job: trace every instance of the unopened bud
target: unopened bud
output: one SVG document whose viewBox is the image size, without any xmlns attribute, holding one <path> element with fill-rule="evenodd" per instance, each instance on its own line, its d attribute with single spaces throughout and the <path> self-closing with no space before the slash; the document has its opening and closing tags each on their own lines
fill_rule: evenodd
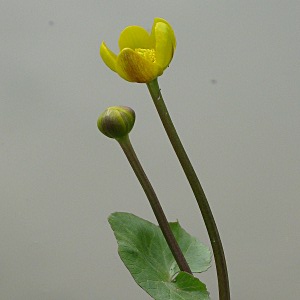
<svg viewBox="0 0 300 300">
<path fill-rule="evenodd" d="M 119 139 L 125 136 L 132 130 L 135 120 L 135 112 L 131 108 L 124 106 L 114 106 L 106 109 L 100 116 L 97 122 L 98 129 L 105 135 L 110 138 Z"/>
</svg>

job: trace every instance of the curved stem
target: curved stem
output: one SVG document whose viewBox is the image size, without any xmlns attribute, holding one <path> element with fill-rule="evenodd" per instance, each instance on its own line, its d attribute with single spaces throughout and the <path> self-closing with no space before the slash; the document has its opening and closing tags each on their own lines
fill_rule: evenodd
<svg viewBox="0 0 300 300">
<path fill-rule="evenodd" d="M 130 141 L 128 135 L 116 141 L 118 141 L 126 156 L 141 185 L 146 194 L 156 218 L 164 236 L 173 255 L 181 271 L 184 271 L 188 273 L 193 274 L 192 273 L 177 242 L 170 227 L 162 208 L 153 188 L 144 171 L 138 159 Z"/>
<path fill-rule="evenodd" d="M 225 257 L 223 248 L 217 227 L 213 215 L 206 197 L 199 180 L 190 161 L 178 135 L 175 128 L 163 99 L 158 83 L 157 78 L 151 82 L 146 84 L 148 88 L 157 110 L 164 127 L 176 154 L 192 189 L 202 214 L 203 219 L 205 223 L 211 243 L 214 255 L 216 265 L 219 290 L 219 300 L 230 300 L 230 294 L 228 274 L 227 270 Z"/>
</svg>

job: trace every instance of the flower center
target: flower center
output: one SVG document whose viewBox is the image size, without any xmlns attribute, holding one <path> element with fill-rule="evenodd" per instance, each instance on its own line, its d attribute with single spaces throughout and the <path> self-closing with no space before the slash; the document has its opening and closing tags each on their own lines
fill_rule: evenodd
<svg viewBox="0 0 300 300">
<path fill-rule="evenodd" d="M 154 49 L 150 49 L 136 48 L 135 51 L 136 52 L 140 55 L 144 57 L 147 60 L 152 62 L 153 63 L 157 62 L 156 61 L 155 49 L 154 51 Z"/>
</svg>

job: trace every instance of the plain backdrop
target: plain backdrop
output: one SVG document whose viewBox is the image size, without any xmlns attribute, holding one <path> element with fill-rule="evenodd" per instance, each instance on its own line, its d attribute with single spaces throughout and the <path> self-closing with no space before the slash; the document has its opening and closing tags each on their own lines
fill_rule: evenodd
<svg viewBox="0 0 300 300">
<path fill-rule="evenodd" d="M 159 80 L 162 92 L 178 131 L 203 185 L 216 219 L 224 245 L 228 266 L 233 300 L 273 299 L 299 300 L 300 251 L 300 162 L 299 158 L 300 138 L 300 4 L 299 0 L 227 1 L 132 1 L 3 0 L 0 4 L 0 167 L 0 300 L 14 300 L 151 299 L 136 284 L 118 257 L 117 244 L 107 221 L 109 214 L 116 211 L 128 211 L 155 223 L 155 219 L 144 194 L 117 143 L 101 135 L 96 126 L 97 118 L 106 107 L 114 105 L 127 105 L 135 110 L 137 117 L 131 140 L 171 222 L 177 219 L 186 230 L 209 245 L 207 233 L 192 193 L 163 130 L 145 84 L 128 83 L 107 68 L 99 57 L 99 47 L 103 39 L 111 49 L 118 53 L 118 35 L 127 25 L 139 25 L 151 31 L 154 16 L 165 18 L 174 28 L 178 44 L 172 63 Z M 212 299 L 218 299 L 215 266 L 198 277 L 207 284 Z"/>
</svg>

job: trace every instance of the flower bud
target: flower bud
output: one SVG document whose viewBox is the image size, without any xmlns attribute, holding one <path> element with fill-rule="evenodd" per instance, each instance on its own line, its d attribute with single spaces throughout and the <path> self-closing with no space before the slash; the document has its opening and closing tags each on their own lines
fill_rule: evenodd
<svg viewBox="0 0 300 300">
<path fill-rule="evenodd" d="M 131 108 L 124 106 L 114 106 L 106 109 L 100 116 L 97 122 L 98 129 L 105 135 L 110 138 L 119 139 L 125 136 L 130 132 L 133 127 L 135 120 L 135 112 Z"/>
</svg>

